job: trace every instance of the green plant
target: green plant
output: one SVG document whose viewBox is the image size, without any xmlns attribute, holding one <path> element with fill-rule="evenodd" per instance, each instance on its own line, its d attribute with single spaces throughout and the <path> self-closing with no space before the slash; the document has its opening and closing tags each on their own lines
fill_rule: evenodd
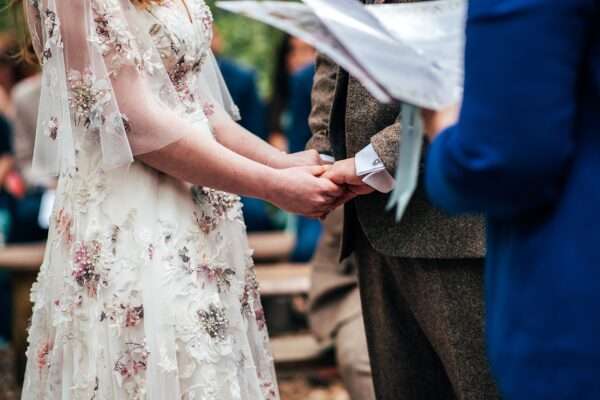
<svg viewBox="0 0 600 400">
<path fill-rule="evenodd" d="M 268 97 L 271 93 L 271 78 L 275 66 L 276 58 L 275 53 L 283 37 L 283 33 L 262 23 L 218 9 L 214 4 L 215 0 L 208 0 L 207 2 L 213 11 L 216 25 L 223 39 L 224 48 L 223 55 L 257 70 L 259 79 L 259 87 L 262 95 Z"/>
</svg>

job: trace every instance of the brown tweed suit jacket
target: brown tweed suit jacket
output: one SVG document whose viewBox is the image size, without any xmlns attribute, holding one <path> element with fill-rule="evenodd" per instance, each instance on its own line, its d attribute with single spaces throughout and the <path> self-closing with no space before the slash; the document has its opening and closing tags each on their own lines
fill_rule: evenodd
<svg viewBox="0 0 600 400">
<path fill-rule="evenodd" d="M 414 258 L 468 258 L 483 257 L 485 253 L 483 218 L 476 216 L 450 217 L 432 206 L 427 199 L 421 181 L 402 219 L 398 224 L 392 212 L 385 212 L 388 195 L 376 193 L 358 198 L 347 204 L 342 249 L 342 257 L 350 254 L 357 229 L 361 229 L 375 250 L 387 256 Z M 394 175 L 402 131 L 398 103 L 382 104 L 376 101 L 359 82 L 325 56 L 319 54 L 312 95 L 312 109 L 309 121 L 313 135 L 307 146 L 323 153 L 330 153 L 338 160 L 352 157 L 367 145 L 372 144 L 390 173 Z M 404 2 L 396 0 L 387 2 Z"/>
</svg>

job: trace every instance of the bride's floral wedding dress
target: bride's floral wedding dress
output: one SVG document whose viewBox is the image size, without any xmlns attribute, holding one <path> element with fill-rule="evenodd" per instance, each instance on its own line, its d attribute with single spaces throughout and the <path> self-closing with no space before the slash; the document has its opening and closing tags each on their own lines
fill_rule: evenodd
<svg viewBox="0 0 600 400">
<path fill-rule="evenodd" d="M 238 197 L 207 188 L 191 187 L 134 160 L 135 155 L 159 149 L 181 138 L 178 124 L 192 124 L 204 141 L 214 140 L 210 128 L 222 118 L 235 117 L 236 112 L 210 51 L 212 17 L 203 0 L 167 0 L 146 10 L 134 7 L 128 0 L 27 0 L 29 26 L 43 67 L 43 87 L 34 161 L 37 167 L 59 175 L 56 201 L 44 263 L 31 295 L 34 307 L 29 337 L 28 362 L 22 399 L 32 400 L 61 399 L 110 400 L 125 399 L 270 400 L 279 398 L 258 289 Z"/>
</svg>

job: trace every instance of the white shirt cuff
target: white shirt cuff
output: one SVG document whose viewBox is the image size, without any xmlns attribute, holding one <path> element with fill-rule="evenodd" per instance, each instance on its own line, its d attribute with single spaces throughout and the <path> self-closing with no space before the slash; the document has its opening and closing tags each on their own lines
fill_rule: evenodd
<svg viewBox="0 0 600 400">
<path fill-rule="evenodd" d="M 383 162 L 380 158 L 371 144 L 370 144 L 355 155 L 355 165 L 357 176 L 362 177 L 363 182 L 379 192 L 384 193 L 388 193 L 392 191 L 395 185 L 395 180 L 387 171 Z"/>
</svg>

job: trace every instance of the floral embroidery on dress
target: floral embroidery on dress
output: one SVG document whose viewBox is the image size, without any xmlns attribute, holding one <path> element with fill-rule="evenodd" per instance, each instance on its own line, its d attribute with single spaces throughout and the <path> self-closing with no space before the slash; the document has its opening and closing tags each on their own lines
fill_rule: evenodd
<svg viewBox="0 0 600 400">
<path fill-rule="evenodd" d="M 44 64 L 53 56 L 52 49 L 54 47 L 59 48 L 63 47 L 62 40 L 60 33 L 60 22 L 58 17 L 56 13 L 50 9 L 46 9 L 44 13 L 44 24 L 46 37 L 44 49 L 42 54 L 41 63 Z"/>
<path fill-rule="evenodd" d="M 100 322 L 105 322 L 103 321 L 108 320 L 120 328 L 132 328 L 138 326 L 142 321 L 144 317 L 144 308 L 142 304 L 136 305 L 126 304 L 116 301 L 119 303 L 105 307 L 100 316 Z"/>
<path fill-rule="evenodd" d="M 155 248 L 153 244 L 149 244 L 148 247 L 148 259 L 150 260 L 154 260 Z"/>
<path fill-rule="evenodd" d="M 105 123 L 105 107 L 111 100 L 111 85 L 107 80 L 101 79 L 97 79 L 91 71 L 87 70 L 82 73 L 75 70 L 70 70 L 68 78 L 70 90 L 69 97 L 69 104 L 73 111 L 76 126 L 83 126 L 89 129 L 98 129 Z"/>
<path fill-rule="evenodd" d="M 202 3 L 201 8 L 201 13 L 200 20 L 204 31 L 207 36 L 209 41 L 212 40 L 213 32 L 213 16 L 211 11 L 207 4 Z"/>
<path fill-rule="evenodd" d="M 190 3 L 190 9 L 194 20 L 198 21 L 201 29 L 196 29 L 195 24 L 192 28 L 181 19 L 175 17 L 176 13 L 162 13 L 155 10 L 151 14 L 159 22 L 151 25 L 149 32 L 153 38 L 161 57 L 166 64 L 169 77 L 172 84 L 175 88 L 180 100 L 186 109 L 186 113 L 191 114 L 202 110 L 198 105 L 198 88 L 197 77 L 208 57 L 212 35 L 212 15 L 207 5 L 202 2 Z M 171 0 L 165 0 L 163 8 L 177 10 L 180 8 Z M 197 45 L 198 34 L 205 36 L 201 46 Z M 165 29 L 172 24 L 178 29 Z"/>
<path fill-rule="evenodd" d="M 57 233 L 61 236 L 66 245 L 70 245 L 73 240 L 72 226 L 73 222 L 72 218 L 64 208 L 60 208 L 57 213 L 55 219 L 56 225 L 55 225 Z"/>
<path fill-rule="evenodd" d="M 259 285 L 257 280 L 255 271 L 253 265 L 247 269 L 245 284 L 240 301 L 242 314 L 255 320 L 259 330 L 262 330 L 266 328 L 266 317 L 260 301 L 260 296 Z"/>
<path fill-rule="evenodd" d="M 214 283 L 217 287 L 219 292 L 220 293 L 231 288 L 232 280 L 235 277 L 236 273 L 234 270 L 223 265 L 212 265 L 208 263 L 204 263 L 199 266 L 199 270 L 203 275 L 206 280 L 210 283 Z"/>
<path fill-rule="evenodd" d="M 37 364 L 39 369 L 41 370 L 49 367 L 50 366 L 48 358 L 49 354 L 53 347 L 52 341 L 48 340 L 41 345 L 38 351 L 37 358 Z"/>
<path fill-rule="evenodd" d="M 186 55 L 182 55 L 175 64 L 173 68 L 169 72 L 169 76 L 177 91 L 181 94 L 186 94 L 189 98 L 190 102 L 194 100 L 193 96 L 187 83 L 188 74 L 199 71 L 202 61 L 203 60 L 191 60 L 186 57 Z"/>
<path fill-rule="evenodd" d="M 59 127 L 58 122 L 58 118 L 54 116 L 49 119 L 49 120 L 46 124 L 46 128 L 44 132 L 45 135 L 49 137 L 53 140 L 57 140 L 56 139 L 58 135 L 58 129 Z"/>
<path fill-rule="evenodd" d="M 126 348 L 114 365 L 114 370 L 118 380 L 128 393 L 131 399 L 140 400 L 145 399 L 145 390 L 143 386 L 145 382 L 145 373 L 148 363 L 149 353 L 145 344 L 135 343 L 126 343 Z"/>
<path fill-rule="evenodd" d="M 87 243 L 83 242 L 78 243 L 76 246 L 74 258 L 74 268 L 72 275 L 76 282 L 80 287 L 85 288 L 89 297 L 96 297 L 99 286 L 103 283 L 102 278 L 98 270 L 101 258 L 101 244 L 97 241 L 92 241 Z"/>
<path fill-rule="evenodd" d="M 110 59 L 112 70 L 109 72 L 114 74 L 117 69 L 126 64 L 135 65 L 140 71 L 143 70 L 143 63 L 133 35 L 129 31 L 127 23 L 120 13 L 120 6 L 117 0 L 92 0 L 93 20 L 95 24 L 95 31 L 96 35 L 90 41 L 98 46 L 102 55 Z"/>
<path fill-rule="evenodd" d="M 261 384 L 261 388 L 265 397 L 265 400 L 276 400 L 279 398 L 276 386 L 269 378 L 268 380 L 264 380 Z"/>
<path fill-rule="evenodd" d="M 239 203 L 240 198 L 239 196 L 227 193 L 210 188 L 200 187 L 196 186 L 192 188 L 192 195 L 195 203 L 202 207 L 208 205 L 212 208 L 213 212 L 216 216 L 223 217 L 227 214 L 228 211 L 234 209 Z"/>
<path fill-rule="evenodd" d="M 200 320 L 200 323 L 205 332 L 212 338 L 223 342 L 226 338 L 226 333 L 229 326 L 229 321 L 226 316 L 225 309 L 214 304 L 210 304 L 207 310 L 199 310 L 197 313 Z"/>
<path fill-rule="evenodd" d="M 206 234 L 208 234 L 214 230 L 218 227 L 218 219 L 211 215 L 204 212 L 200 213 L 194 211 L 194 218 L 200 230 Z"/>
<path fill-rule="evenodd" d="M 197 224 L 201 231 L 208 234 L 216 229 L 221 221 L 228 218 L 228 212 L 237 208 L 239 204 L 239 196 L 234 195 L 208 188 L 200 187 L 192 187 L 192 195 L 194 202 L 199 206 L 199 211 L 194 211 L 194 217 Z"/>
</svg>

